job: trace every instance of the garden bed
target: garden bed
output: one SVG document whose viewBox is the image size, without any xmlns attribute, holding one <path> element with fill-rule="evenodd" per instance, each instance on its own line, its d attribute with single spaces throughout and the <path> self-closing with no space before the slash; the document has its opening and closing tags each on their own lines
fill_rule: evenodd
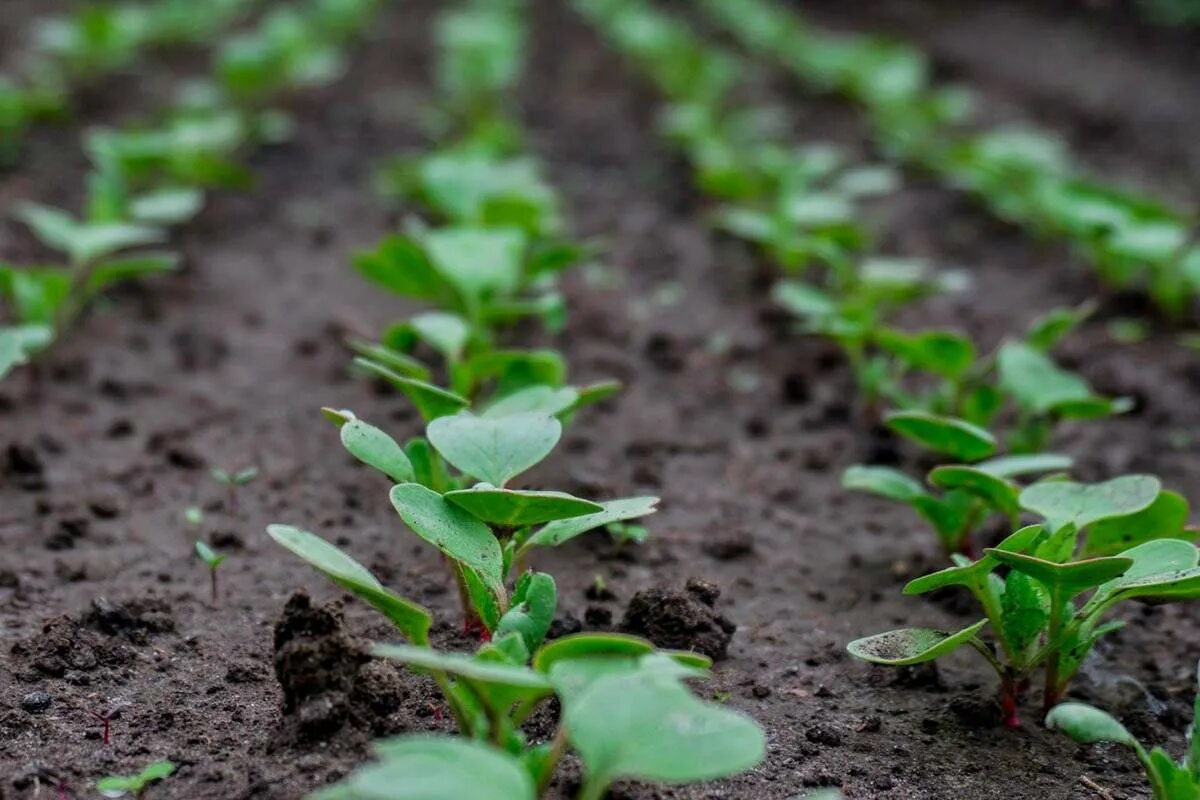
<svg viewBox="0 0 1200 800">
<path fill-rule="evenodd" d="M 299 137 L 253 158 L 258 186 L 246 195 L 221 194 L 181 239 L 187 270 L 122 291 L 91 315 L 41 374 L 20 373 L 0 387 L 0 798 L 50 796 L 56 781 L 85 798 L 94 779 L 165 755 L 180 767 L 154 798 L 299 798 L 359 763 L 372 733 L 451 729 L 433 683 L 406 672 L 376 676 L 396 705 L 345 719 L 286 719 L 272 661 L 279 617 L 294 590 L 306 587 L 317 604 L 337 595 L 302 562 L 283 556 L 263 531 L 270 521 L 304 526 L 344 546 L 385 581 L 436 612 L 436 639 L 455 640 L 456 596 L 434 552 L 404 537 L 381 478 L 351 464 L 317 408 L 346 407 L 408 435 L 421 425 L 400 397 L 347 375 L 343 335 L 374 332 L 405 309 L 367 286 L 348 267 L 350 253 L 373 245 L 399 221 L 366 188 L 378 160 L 423 143 L 417 119 L 430 94 L 427 28 L 436 3 L 407 0 L 388 14 L 340 84 L 297 102 Z M 534 559 L 558 578 L 562 624 L 618 625 L 635 591 L 699 578 L 721 587 L 715 609 L 738 626 L 727 655 L 702 691 L 752 715 L 768 733 L 768 759 L 739 778 L 685 788 L 623 787 L 614 797 L 789 798 L 817 786 L 842 786 L 848 798 L 1096 798 L 1082 775 L 1119 797 L 1141 798 L 1141 772 L 1126 751 L 1081 747 L 1038 726 L 1033 705 L 1021 730 L 999 728 L 992 673 L 969 653 L 933 670 L 884 671 L 848 659 L 846 641 L 904 623 L 959 628 L 975 620 L 955 597 L 903 598 L 902 583 L 939 566 L 927 530 L 907 509 L 840 490 L 840 473 L 849 463 L 907 458 L 905 449 L 862 423 L 850 375 L 832 344 L 797 335 L 767 299 L 764 267 L 749 250 L 708 230 L 686 169 L 653 133 L 656 98 L 563 3 L 540 2 L 522 108 L 535 150 L 567 197 L 575 231 L 604 240 L 608 270 L 581 270 L 568 281 L 569 324 L 556 340 L 580 382 L 612 376 L 626 384 L 622 394 L 579 416 L 559 453 L 528 480 L 586 496 L 662 495 L 647 544 L 619 547 L 596 535 Z M 969 269 L 972 290 L 924 302 L 919 322 L 958 326 L 990 345 L 1054 306 L 1075 304 L 1099 292 L 1088 272 L 1061 248 L 1040 245 L 980 214 L 970 201 L 913 174 L 902 191 L 871 206 L 882 250 Z M 1137 399 L 1133 414 L 1065 432 L 1056 447 L 1076 457 L 1080 481 L 1145 470 L 1186 495 L 1197 496 L 1200 364 L 1161 324 L 1140 345 L 1116 345 L 1105 322 L 1147 310 L 1133 298 L 1111 295 L 1061 354 L 1101 391 Z M 1107 640 L 1072 693 L 1112 710 L 1146 741 L 1181 743 L 1194 691 L 1197 609 L 1184 605 L 1136 608 L 1133 625 Z M 782 77 L 763 90 L 788 101 L 798 135 L 866 152 L 867 132 L 853 108 L 796 92 Z M 0 185 L 0 198 L 62 201 L 73 137 L 59 134 Z M 1096 163 L 1168 182 L 1163 153 L 1195 165 L 1200 148 L 1180 139 L 1177 150 L 1095 149 Z M 216 608 L 182 511 L 191 504 L 204 509 L 203 532 L 229 553 Z M 1034 112 L 1050 90 L 1029 72 L 1020 82 L 997 76 L 1006 107 Z M 236 510 L 208 472 L 254 464 L 262 477 L 239 491 Z M 354 636 L 388 638 L 387 627 L 351 603 L 345 629 Z M 32 240 L 8 223 L 0 232 L 6 254 L 38 253 Z M 107 748 L 91 715 L 122 703 Z M 1137 142 L 1146 119 L 1136 115 L 1117 123 Z M 115 88 L 102 108 L 133 108 Z M 554 791 L 567 798 L 574 771 L 567 769 Z M 1191 76 L 1155 70 L 1168 88 Z M 599 575 L 612 593 L 584 595 Z"/>
</svg>

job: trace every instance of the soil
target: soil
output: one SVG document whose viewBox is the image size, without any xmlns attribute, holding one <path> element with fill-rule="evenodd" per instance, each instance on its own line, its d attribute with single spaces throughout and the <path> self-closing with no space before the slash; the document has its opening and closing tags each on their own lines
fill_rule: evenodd
<svg viewBox="0 0 1200 800">
<path fill-rule="evenodd" d="M 343 335 L 377 331 L 407 308 L 363 284 L 347 266 L 349 255 L 386 235 L 400 220 L 368 191 L 371 168 L 388 155 L 428 144 L 418 122 L 430 97 L 428 27 L 437 2 L 408 0 L 386 15 L 339 85 L 295 100 L 299 138 L 253 156 L 258 185 L 248 194 L 220 194 L 179 239 L 187 270 L 119 293 L 90 316 L 41 375 L 18 373 L 0 389 L 0 798 L 90 797 L 92 781 L 167 756 L 181 767 L 148 798 L 296 800 L 359 763 L 372 735 L 451 728 L 429 681 L 364 659 L 361 642 L 389 636 L 386 624 L 269 542 L 263 526 L 278 520 L 310 528 L 343 546 L 388 583 L 436 611 L 438 643 L 460 648 L 455 595 L 435 554 L 404 533 L 385 497 L 387 484 L 343 455 L 318 407 L 347 407 L 403 436 L 419 426 L 401 398 L 347 375 Z M 653 134 L 655 97 L 561 2 L 539 2 L 520 110 L 535 149 L 566 196 L 577 234 L 604 239 L 608 270 L 580 271 L 568 280 L 570 325 L 550 343 L 564 350 L 577 382 L 615 376 L 627 389 L 573 424 L 561 449 L 528 482 L 599 498 L 652 491 L 664 499 L 645 545 L 618 547 L 595 535 L 534 559 L 557 577 L 562 597 L 556 632 L 625 623 L 659 635 L 733 633 L 705 692 L 753 715 L 768 731 L 768 759 L 746 775 L 698 787 L 619 786 L 617 798 L 788 798 L 819 786 L 842 786 L 848 797 L 888 800 L 1095 799 L 1085 776 L 1118 798 L 1147 798 L 1135 760 L 1116 748 L 1078 746 L 1037 726 L 1032 704 L 1019 731 L 997 727 L 994 675 L 967 653 L 934 670 L 878 670 L 848 659 L 843 646 L 857 636 L 911 623 L 956 628 L 975 620 L 965 603 L 900 596 L 904 581 L 939 565 L 929 532 L 904 509 L 839 489 L 839 472 L 854 461 L 911 458 L 860 420 L 849 373 L 831 345 L 794 335 L 765 299 L 765 267 L 750 250 L 710 233 L 684 167 Z M 957 326 L 992 344 L 1049 308 L 1101 295 L 1104 307 L 1060 354 L 1101 390 L 1138 399 L 1126 418 L 1065 429 L 1056 446 L 1077 457 L 1082 480 L 1148 470 L 1187 495 L 1200 496 L 1196 360 L 1160 320 L 1137 346 L 1112 343 L 1105 322 L 1145 311 L 1135 298 L 1104 295 L 1072 255 L 993 222 L 962 197 L 913 174 L 902 192 L 870 209 L 881 250 L 969 268 L 974 290 L 925 302 L 913 322 Z M 1151 46 L 1082 25 L 1084 50 L 1059 49 L 1063 70 L 1037 69 L 1035 59 L 973 57 L 969 43 L 997 38 L 989 3 L 963 3 L 954 24 L 910 30 L 941 57 L 954 49 L 964 72 L 1009 113 L 1043 121 L 1078 141 L 1088 162 L 1182 195 L 1184 165 L 1200 163 L 1196 105 L 1175 96 L 1173 134 L 1142 148 L 1162 119 L 1145 98 L 1194 83 Z M 1200 608 L 1167 605 L 1124 612 L 1134 624 L 1105 641 L 1072 693 L 1117 712 L 1144 739 L 1179 751 L 1190 714 Z M 78 203 L 80 158 L 72 135 L 57 133 L 0 183 L 2 203 L 23 199 Z M 798 134 L 870 154 L 866 128 L 855 111 L 771 79 L 762 90 L 788 104 Z M 1149 83 L 1119 83 L 1099 106 L 1111 119 L 1112 139 L 1089 137 L 1088 109 L 1065 104 L 1046 115 L 1046 96 L 1082 97 L 1097 80 L 1081 54 L 1100 48 Z M 216 607 L 191 543 L 200 535 L 227 551 Z M 828 22 L 864 29 L 896 25 L 895 15 L 819 3 Z M 208 468 L 255 465 L 263 475 L 231 497 L 208 476 Z M 1057 37 L 1062 16 L 1014 4 L 1022 29 Z M 14 261 L 42 255 L 33 240 L 6 222 L 0 247 Z M 677 617 L 641 620 L 640 609 L 666 589 Z M 110 87 L 105 108 L 136 109 L 139 94 Z M 551 794 L 568 798 L 578 766 L 568 762 Z M 932 20 L 945 4 L 909 1 L 903 7 Z M 188 505 L 204 509 L 200 531 L 182 521 Z M 5 15 L 6 36 L 27 17 Z M 110 743 L 93 714 L 110 717 Z"/>
</svg>

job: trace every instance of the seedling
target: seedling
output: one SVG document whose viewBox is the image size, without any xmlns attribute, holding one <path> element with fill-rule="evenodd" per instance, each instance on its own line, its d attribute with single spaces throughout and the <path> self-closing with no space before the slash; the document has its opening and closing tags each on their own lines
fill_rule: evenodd
<svg viewBox="0 0 1200 800">
<path fill-rule="evenodd" d="M 218 600 L 218 567 L 227 559 L 227 554 L 217 554 L 207 543 L 198 540 L 195 544 L 195 551 L 199 557 L 208 568 L 210 576 L 210 595 L 211 603 L 215 606 Z"/>
<path fill-rule="evenodd" d="M 493 638 L 472 655 L 437 652 L 429 647 L 430 615 L 424 608 L 388 591 L 358 563 L 314 534 L 277 524 L 268 529 L 274 539 L 388 617 L 411 645 L 375 645 L 372 654 L 405 664 L 435 679 L 465 739 L 410 737 L 380 742 L 375 749 L 382 763 L 366 766 L 317 798 L 368 798 L 373 787 L 386 780 L 389 796 L 416 798 L 411 758 L 422 757 L 420 797 L 450 800 L 471 795 L 480 775 L 488 775 L 490 796 L 528 799 L 543 795 L 567 746 L 575 747 L 587 770 L 581 798 L 599 799 L 611 782 L 623 776 L 682 783 L 713 778 L 747 769 L 763 757 L 764 739 L 757 726 L 741 714 L 699 701 L 681 681 L 705 676 L 708 660 L 695 654 L 657 654 L 648 642 L 628 636 L 582 634 L 543 644 L 556 610 L 556 587 L 549 575 L 527 572 L 518 579 L 509 604 L 493 629 Z M 557 694 L 564 712 L 559 730 L 548 743 L 530 744 L 520 727 L 544 701 Z M 447 528 L 447 541 L 458 532 Z M 701 747 L 706 757 L 693 757 Z"/>
<path fill-rule="evenodd" d="M 235 516 L 238 514 L 237 491 L 240 487 L 248 485 L 259 477 L 260 472 L 257 466 L 250 466 L 234 471 L 221 468 L 213 468 L 210 472 L 214 480 L 226 487 L 229 503 L 230 513 Z"/>
<path fill-rule="evenodd" d="M 152 783 L 164 780 L 175 772 L 175 764 L 166 760 L 161 760 L 148 765 L 137 774 L 128 776 L 110 776 L 100 779 L 96 784 L 96 790 L 106 798 L 118 798 L 131 795 L 138 800 L 144 797 L 147 790 Z"/>
<path fill-rule="evenodd" d="M 98 712 L 90 710 L 86 711 L 89 715 L 102 724 L 102 744 L 106 746 L 111 743 L 111 722 L 119 718 L 127 703 L 123 702 L 118 702 L 110 705 L 108 709 L 102 712 Z"/>
<path fill-rule="evenodd" d="M 1019 496 L 1020 507 L 1046 517 L 1046 523 L 1022 527 L 976 561 L 956 554 L 951 567 L 909 582 L 904 594 L 920 594 L 951 586 L 964 586 L 978 601 L 986 618 L 956 633 L 927 629 L 901 629 L 852 642 L 847 648 L 853 656 L 877 664 L 900 666 L 931 661 L 962 646 L 971 645 L 995 668 L 1001 679 L 1001 702 L 1007 725 L 1016 726 L 1019 694 L 1034 670 L 1044 669 L 1043 709 L 1055 706 L 1092 647 L 1106 634 L 1125 625 L 1120 621 L 1103 621 L 1106 614 L 1122 601 L 1136 599 L 1163 601 L 1191 599 L 1200 596 L 1200 552 L 1192 542 L 1196 533 L 1185 528 L 1188 505 L 1179 495 L 1162 491 L 1157 480 L 1149 476 L 1127 476 L 1092 485 L 1050 480 L 1024 489 Z M 989 626 L 996 646 L 986 643 L 978 634 Z"/>
<path fill-rule="evenodd" d="M 325 410 L 325 415 L 339 427 L 342 444 L 355 457 L 395 482 L 390 494 L 391 503 L 409 529 L 442 552 L 450 565 L 462 599 L 465 625 L 480 625 L 493 636 L 513 601 L 505 587 L 515 571 L 521 571 L 535 547 L 558 546 L 580 534 L 654 513 L 657 497 L 633 497 L 597 503 L 559 492 L 509 488 L 511 481 L 547 457 L 562 436 L 562 422 L 542 410 L 526 410 L 526 403 L 479 415 L 466 411 L 435 417 L 427 426 L 425 438 L 415 438 L 402 447 L 390 435 L 345 411 Z M 271 528 L 278 541 L 286 526 Z"/>
<path fill-rule="evenodd" d="M 189 527 L 197 528 L 203 524 L 204 516 L 202 510 L 197 506 L 188 506 L 183 513 L 184 520 Z"/>
<path fill-rule="evenodd" d="M 1177 762 L 1162 748 L 1156 747 L 1149 751 L 1118 721 L 1106 712 L 1086 704 L 1075 702 L 1063 703 L 1052 709 L 1045 720 L 1048 728 L 1061 730 L 1079 743 L 1110 742 L 1130 748 L 1143 766 L 1155 800 L 1192 800 L 1200 795 L 1200 696 L 1195 702 L 1193 722 L 1186 736 L 1190 746 L 1184 757 Z"/>
</svg>

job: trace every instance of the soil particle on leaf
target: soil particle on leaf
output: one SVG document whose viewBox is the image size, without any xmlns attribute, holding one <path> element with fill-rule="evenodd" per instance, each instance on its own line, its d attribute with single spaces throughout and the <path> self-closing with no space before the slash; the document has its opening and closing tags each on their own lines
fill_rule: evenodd
<svg viewBox="0 0 1200 800">
<path fill-rule="evenodd" d="M 684 592 L 655 588 L 640 591 L 631 599 L 620 627 L 625 632 L 645 637 L 657 646 L 665 648 L 696 651 L 716 660 L 723 659 L 737 625 L 713 609 L 721 591 L 716 585 L 694 578 L 688 581 Z"/>
<path fill-rule="evenodd" d="M 292 595 L 274 626 L 274 662 L 275 674 L 283 693 L 284 737 L 304 742 L 329 739 L 346 725 L 379 733 L 387 729 L 386 719 L 403 703 L 405 691 L 398 673 L 391 664 L 371 659 L 361 642 L 345 630 L 342 610 L 337 601 L 314 607 L 310 597 L 302 591 Z"/>
</svg>

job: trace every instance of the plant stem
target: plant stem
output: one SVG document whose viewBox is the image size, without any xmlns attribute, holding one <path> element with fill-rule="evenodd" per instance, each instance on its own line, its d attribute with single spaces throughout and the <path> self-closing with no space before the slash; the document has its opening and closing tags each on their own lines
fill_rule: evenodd
<svg viewBox="0 0 1200 800">
<path fill-rule="evenodd" d="M 217 570 L 214 568 L 210 568 L 210 588 L 211 602 L 214 607 L 218 604 L 218 581 Z"/>
<path fill-rule="evenodd" d="M 541 797 L 547 790 L 558 763 L 565 752 L 568 742 L 566 727 L 560 722 L 552 740 L 550 751 L 547 755 L 537 789 L 537 796 Z"/>
<path fill-rule="evenodd" d="M 607 790 L 607 783 L 589 776 L 585 778 L 579 794 L 578 793 L 577 800 L 603 800 Z"/>
<path fill-rule="evenodd" d="M 1011 675 L 1003 674 L 1001 680 L 1001 696 L 1000 700 L 1003 716 L 1003 725 L 1012 729 L 1020 728 L 1020 721 L 1018 713 L 1018 694 L 1016 682 Z"/>
<path fill-rule="evenodd" d="M 1059 646 L 1062 629 L 1062 615 L 1064 602 L 1061 596 L 1061 590 L 1055 589 L 1051 594 L 1051 602 L 1049 626 L 1047 637 L 1047 644 L 1048 650 L 1046 659 L 1045 680 L 1043 695 L 1043 714 L 1047 713 L 1057 704 L 1060 692 L 1059 681 L 1059 663 L 1060 659 Z"/>
</svg>

